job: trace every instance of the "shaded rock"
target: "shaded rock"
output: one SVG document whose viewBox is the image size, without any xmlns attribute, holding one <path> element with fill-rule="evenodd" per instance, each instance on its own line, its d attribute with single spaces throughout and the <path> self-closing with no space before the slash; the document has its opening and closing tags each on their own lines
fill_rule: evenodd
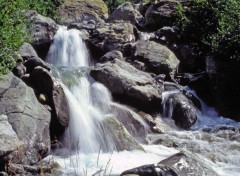
<svg viewBox="0 0 240 176">
<path fill-rule="evenodd" d="M 144 62 L 146 64 L 147 70 L 157 74 L 164 74 L 168 76 L 173 77 L 175 73 L 177 70 L 179 64 L 179 60 L 176 57 L 173 52 L 172 52 L 166 47 L 160 44 L 156 43 L 152 41 L 139 41 L 133 46 L 132 51 L 133 49 L 133 55 L 134 59 Z"/>
<path fill-rule="evenodd" d="M 8 117 L 5 115 L 0 115 L 0 170 L 3 170 L 6 163 L 8 163 L 11 159 L 11 162 L 17 161 L 22 159 L 23 155 L 23 149 L 24 143 L 19 140 L 17 135 L 8 121 Z"/>
<path fill-rule="evenodd" d="M 156 164 L 146 165 L 135 168 L 130 170 L 125 171 L 120 175 L 128 176 L 132 175 L 145 176 L 197 176 L 217 176 L 217 173 L 210 168 L 205 162 L 205 161 L 201 159 L 196 155 L 189 152 L 180 152 Z"/>
<path fill-rule="evenodd" d="M 90 42 L 89 40 L 90 46 L 90 50 L 92 54 L 96 57 L 100 57 L 106 53 L 107 52 L 114 50 L 118 50 L 123 52 L 123 45 L 129 43 L 131 43 L 135 41 L 134 28 L 132 24 L 124 22 L 119 22 L 117 23 L 112 23 L 98 24 L 90 37 Z"/>
<path fill-rule="evenodd" d="M 188 129 L 193 125 L 194 125 L 197 120 L 197 111 L 193 103 L 182 94 L 180 93 L 173 93 L 172 95 L 171 93 L 166 101 L 165 107 L 168 111 L 168 115 L 166 116 L 169 116 L 174 120 L 176 125 L 184 129 Z"/>
<path fill-rule="evenodd" d="M 29 59 L 23 64 L 25 65 L 27 69 L 27 73 L 32 73 L 32 71 L 33 71 L 35 67 L 39 66 L 48 70 L 49 71 L 50 71 L 50 67 L 49 64 L 46 63 L 38 57 L 33 57 Z"/>
<path fill-rule="evenodd" d="M 66 25 L 75 22 L 79 22 L 92 20 L 97 21 L 103 21 L 100 19 L 107 19 L 108 17 L 108 9 L 104 1 L 100 0 L 66 0 L 58 7 L 58 11 L 60 15 L 60 21 L 61 23 Z"/>
<path fill-rule="evenodd" d="M 116 20 L 120 20 L 127 21 L 134 25 L 138 25 L 137 26 L 141 23 L 143 23 L 143 17 L 133 6 L 130 2 L 126 2 L 116 8 L 110 16 L 108 20 L 108 22 L 114 22 Z"/>
<path fill-rule="evenodd" d="M 111 62 L 107 62 L 103 64 L 98 64 L 95 69 L 91 70 L 90 75 L 96 80 L 100 82 L 106 86 L 112 93 L 112 94 L 116 96 L 120 96 L 121 98 L 126 99 L 127 97 L 127 101 L 132 101 L 138 104 L 145 104 L 145 108 L 147 108 L 146 103 L 148 103 L 149 107 L 155 104 L 161 102 L 161 92 L 157 92 L 160 90 L 154 80 L 150 75 L 135 68 L 128 63 L 116 59 Z"/>
<path fill-rule="evenodd" d="M 32 45 L 28 43 L 25 43 L 20 47 L 19 52 L 20 56 L 25 60 L 27 60 L 31 58 L 35 58 L 35 57 L 37 58 L 38 56 Z"/>
<path fill-rule="evenodd" d="M 145 14 L 145 22 L 144 27 L 149 30 L 152 30 L 159 29 L 164 26 L 171 26 L 174 22 L 176 18 L 176 10 L 179 3 L 179 1 L 177 0 L 163 0 L 155 3 L 152 3 L 148 8 Z"/>
<path fill-rule="evenodd" d="M 32 89 L 26 86 L 20 79 L 10 74 L 1 76 L 0 87 L 0 96 L 1 94 L 0 103 L 0 113 L 8 116 L 8 120 L 18 137 L 18 139 L 24 142 L 24 151 L 25 159 L 20 162 L 24 163 L 35 163 L 42 157 L 46 156 L 50 149 L 49 125 L 50 123 L 50 114 L 46 108 L 38 102 Z"/>
<path fill-rule="evenodd" d="M 31 43 L 32 45 L 35 49 L 38 54 L 38 56 L 44 59 L 45 59 L 54 36 L 58 29 L 58 26 L 55 21 L 47 17 L 45 17 L 39 14 L 38 15 L 36 11 L 30 11 L 32 10 L 26 12 L 26 14 L 27 18 L 34 22 L 33 23 L 31 30 L 31 36 L 33 40 Z"/>
<path fill-rule="evenodd" d="M 122 53 L 121 52 L 117 50 L 112 50 L 114 51 L 111 51 L 107 53 L 103 56 L 100 58 L 101 63 L 102 62 L 109 61 L 113 61 L 115 59 L 124 60 L 123 57 Z"/>
<path fill-rule="evenodd" d="M 103 121 L 103 125 L 106 132 L 106 136 L 110 136 L 108 135 L 111 134 L 111 137 L 114 143 L 116 148 L 118 151 L 129 150 L 133 150 L 137 149 L 139 150 L 143 150 L 143 149 L 135 140 L 129 133 L 122 123 L 117 120 L 116 118 L 110 117 Z"/>
</svg>

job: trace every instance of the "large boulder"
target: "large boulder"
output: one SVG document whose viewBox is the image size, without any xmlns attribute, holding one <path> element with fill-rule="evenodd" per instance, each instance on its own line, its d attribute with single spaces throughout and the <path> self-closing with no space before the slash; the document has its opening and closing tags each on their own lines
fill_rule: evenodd
<svg viewBox="0 0 240 176">
<path fill-rule="evenodd" d="M 28 43 L 23 43 L 23 44 L 19 49 L 19 53 L 21 57 L 25 60 L 27 60 L 31 58 L 38 57 L 38 56 L 32 45 Z"/>
<path fill-rule="evenodd" d="M 35 49 L 38 54 L 38 56 L 44 59 L 45 59 L 54 36 L 58 29 L 58 26 L 55 21 L 50 18 L 43 16 L 39 14 L 38 15 L 36 11 L 27 11 L 26 14 L 27 18 L 34 22 L 31 28 L 31 35 L 32 41 L 31 43 Z"/>
<path fill-rule="evenodd" d="M 177 70 L 179 64 L 179 60 L 176 57 L 173 52 L 172 52 L 166 47 L 162 45 L 152 41 L 139 41 L 132 47 L 133 55 L 134 59 L 137 60 L 144 62 L 146 64 L 147 70 L 157 74 L 164 74 L 168 76 L 173 77 Z"/>
<path fill-rule="evenodd" d="M 110 16 L 108 20 L 108 22 L 112 22 L 116 20 L 120 20 L 132 22 L 130 23 L 137 26 L 140 25 L 138 24 L 144 21 L 143 17 L 133 6 L 130 2 L 125 2 L 116 9 L 113 12 Z"/>
<path fill-rule="evenodd" d="M 132 24 L 131 23 L 123 22 L 119 22 L 117 23 L 110 23 L 98 24 L 90 37 L 90 50 L 93 56 L 97 57 L 101 57 L 103 55 L 107 52 L 114 50 L 124 51 L 123 45 L 135 42 L 134 28 Z"/>
<path fill-rule="evenodd" d="M 8 120 L 18 137 L 18 139 L 24 142 L 24 152 L 25 158 L 19 162 L 34 164 L 41 158 L 45 156 L 49 153 L 50 147 L 49 125 L 50 123 L 50 114 L 48 110 L 42 105 L 38 102 L 32 89 L 26 86 L 26 84 L 12 74 L 0 76 L 0 89 L 1 93 L 0 104 L 0 114 L 4 114 L 8 116 Z"/>
<path fill-rule="evenodd" d="M 161 94 L 160 90 L 152 77 L 148 74 L 135 68 L 128 63 L 117 59 L 101 64 L 97 64 L 95 68 L 90 73 L 93 78 L 103 84 L 111 91 L 113 95 L 117 96 L 123 100 L 125 99 L 126 102 L 132 102 L 138 105 L 145 105 L 144 108 L 150 108 L 153 104 L 157 103 L 157 104 L 161 102 Z"/>
<path fill-rule="evenodd" d="M 24 144 L 23 142 L 19 140 L 17 135 L 8 121 L 8 117 L 5 115 L 0 115 L 0 170 L 1 170 L 5 169 L 2 167 L 6 165 L 5 164 L 11 160 L 13 160 L 13 162 L 19 159 L 21 159 L 22 155 L 22 152 Z"/>
<path fill-rule="evenodd" d="M 156 176 L 166 176 L 164 175 L 171 176 L 217 176 L 217 173 L 205 163 L 205 161 L 201 159 L 196 155 L 189 152 L 180 152 L 156 164 L 146 165 L 135 168 L 130 170 L 125 171 L 120 175 L 123 176 L 128 176 L 132 175 L 141 176 L 145 176 L 149 175 Z"/>
<path fill-rule="evenodd" d="M 101 21 L 101 19 L 107 19 L 108 17 L 108 9 L 106 5 L 103 0 L 64 0 L 64 2 L 58 7 L 58 11 L 60 15 L 60 22 L 63 24 L 67 25 L 74 22 L 79 22 L 92 20 L 97 21 Z"/>
<path fill-rule="evenodd" d="M 109 117 L 105 119 L 104 118 L 103 125 L 105 129 L 103 130 L 106 132 L 106 136 L 109 136 L 112 140 L 114 144 L 117 151 L 130 150 L 134 150 L 138 149 L 139 150 L 143 150 L 143 149 L 135 140 L 130 134 L 121 122 L 116 119 L 117 118 L 111 117 Z"/>
</svg>

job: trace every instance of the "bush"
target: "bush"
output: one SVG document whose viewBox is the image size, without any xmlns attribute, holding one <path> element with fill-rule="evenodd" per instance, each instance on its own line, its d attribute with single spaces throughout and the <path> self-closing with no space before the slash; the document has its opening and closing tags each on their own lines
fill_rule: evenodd
<svg viewBox="0 0 240 176">
<path fill-rule="evenodd" d="M 178 22 L 182 31 L 183 35 L 189 37 L 189 34 L 196 34 L 187 40 L 191 40 L 193 42 L 201 44 L 203 47 L 204 51 L 209 52 L 222 58 L 223 59 L 229 59 L 237 61 L 240 60 L 240 4 L 240 0 L 190 0 L 189 7 L 185 9 L 180 5 L 178 9 Z"/>
<path fill-rule="evenodd" d="M 1 11 L 0 14 L 0 74 L 6 74 L 14 67 L 16 58 L 17 58 L 16 53 L 21 45 L 28 40 L 27 37 L 27 29 L 26 31 L 27 26 L 30 22 L 26 19 L 23 13 L 23 9 L 32 9 L 43 15 L 54 17 L 56 12 L 56 7 L 54 2 L 50 0 L 6 0 L 0 0 L 0 7 Z"/>
</svg>

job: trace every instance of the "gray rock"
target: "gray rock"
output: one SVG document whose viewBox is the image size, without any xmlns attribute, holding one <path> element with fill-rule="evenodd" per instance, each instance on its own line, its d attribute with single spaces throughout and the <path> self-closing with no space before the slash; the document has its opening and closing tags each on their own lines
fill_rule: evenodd
<svg viewBox="0 0 240 176">
<path fill-rule="evenodd" d="M 99 59 L 101 60 L 99 61 L 103 62 L 107 61 L 111 61 L 115 59 L 124 60 L 123 57 L 122 53 L 121 52 L 117 50 L 112 50 L 114 51 L 111 51 L 107 53 Z"/>
<path fill-rule="evenodd" d="M 126 62 L 116 59 L 111 62 L 107 62 L 103 64 L 98 64 L 95 69 L 90 72 L 91 76 L 96 80 L 102 83 L 115 95 L 128 98 L 128 100 L 134 100 L 141 104 L 149 103 L 149 104 L 157 102 L 161 102 L 161 92 L 158 92 L 159 90 L 154 80 L 150 75 L 135 68 Z"/>
<path fill-rule="evenodd" d="M 172 118 L 175 122 L 176 125 L 184 129 L 188 129 L 193 125 L 194 125 L 197 120 L 197 110 L 192 102 L 183 95 L 184 94 L 179 93 L 175 93 L 170 95 L 166 103 L 167 107 L 167 108 L 171 109 L 172 106 Z"/>
<path fill-rule="evenodd" d="M 4 114 L 8 116 L 8 120 L 19 139 L 24 142 L 24 151 L 25 159 L 20 162 L 32 164 L 36 162 L 42 157 L 46 156 L 50 149 L 49 125 L 50 123 L 50 114 L 46 108 L 38 102 L 32 89 L 26 86 L 26 84 L 12 74 L 11 73 L 7 75 L 2 75 L 0 78 L 0 90 L 1 94 L 0 103 L 0 114 Z"/>
<path fill-rule="evenodd" d="M 4 166 L 10 160 L 13 162 L 18 160 L 21 159 L 22 156 L 21 151 L 23 150 L 24 144 L 23 142 L 19 140 L 17 135 L 8 121 L 8 117 L 5 115 L 0 115 L 0 164 L 0 169 L 3 169 L 1 166 Z"/>
<path fill-rule="evenodd" d="M 112 22 L 116 20 L 121 20 L 131 22 L 131 24 L 135 25 L 139 25 L 139 23 L 143 22 L 144 18 L 143 17 L 133 6 L 130 2 L 125 2 L 116 9 L 113 12 L 110 16 L 108 20 L 110 22 Z"/>
<path fill-rule="evenodd" d="M 138 60 L 143 62 L 146 64 L 147 70 L 152 72 L 156 74 L 165 74 L 165 75 L 173 77 L 177 70 L 179 64 L 179 60 L 176 57 L 173 52 L 172 52 L 166 47 L 160 44 L 156 43 L 152 41 L 138 41 L 135 46 L 134 45 L 132 49 L 133 51 L 133 56 L 135 60 Z"/>
<path fill-rule="evenodd" d="M 123 176 L 137 175 L 140 176 L 191 176 L 217 176 L 216 172 L 211 169 L 205 162 L 205 161 L 201 159 L 196 155 L 189 152 L 180 152 L 156 164 L 146 165 L 135 168 L 130 170 L 125 171 L 120 175 Z"/>
<path fill-rule="evenodd" d="M 34 47 L 39 57 L 45 59 L 54 36 L 58 29 L 58 26 L 55 21 L 47 17 L 45 17 L 39 14 L 38 15 L 36 11 L 29 10 L 31 11 L 27 11 L 26 14 L 27 18 L 33 21 L 33 24 L 31 30 L 31 36 L 33 40 L 31 43 Z"/>
<path fill-rule="evenodd" d="M 25 43 L 20 47 L 19 52 L 20 56 L 25 60 L 27 60 L 34 57 L 38 57 L 38 56 L 32 45 L 28 43 Z"/>
<path fill-rule="evenodd" d="M 143 149 L 135 140 L 130 134 L 121 122 L 119 122 L 116 118 L 112 117 L 108 117 L 103 121 L 104 131 L 106 132 L 106 136 L 110 136 L 110 137 L 114 143 L 116 148 L 118 151 L 129 150 L 133 150 L 137 149 L 139 150 L 143 150 Z M 110 134 L 112 135 L 109 135 Z"/>
<path fill-rule="evenodd" d="M 91 53 L 97 57 L 101 57 L 103 55 L 107 52 L 114 50 L 118 50 L 122 52 L 123 52 L 123 47 L 125 44 L 135 42 L 134 28 L 132 24 L 124 22 L 120 22 L 116 23 L 110 23 L 98 24 L 90 37 L 90 45 Z"/>
</svg>

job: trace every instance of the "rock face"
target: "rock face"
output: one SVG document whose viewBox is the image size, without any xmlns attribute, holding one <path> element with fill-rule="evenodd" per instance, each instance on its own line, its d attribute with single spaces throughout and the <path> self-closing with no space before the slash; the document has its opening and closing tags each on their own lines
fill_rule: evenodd
<svg viewBox="0 0 240 176">
<path fill-rule="evenodd" d="M 139 150 L 143 150 L 143 149 L 135 140 L 130 134 L 121 122 L 120 122 L 115 118 L 110 117 L 106 119 L 105 118 L 103 125 L 107 133 L 105 134 L 107 135 L 111 134 L 111 137 L 114 143 L 116 148 L 118 151 L 129 150 L 133 150 L 137 149 Z"/>
<path fill-rule="evenodd" d="M 60 21 L 61 23 L 66 25 L 75 22 L 79 22 L 92 20 L 97 21 L 101 21 L 101 19 L 105 19 L 108 18 L 108 10 L 106 4 L 101 0 L 65 0 L 58 9 L 58 11 L 60 15 Z"/>
<path fill-rule="evenodd" d="M 49 134 L 50 114 L 46 108 L 38 102 L 32 89 L 28 87 L 18 78 L 11 74 L 1 76 L 0 87 L 1 94 L 0 103 L 0 113 L 8 116 L 8 120 L 19 139 L 24 142 L 24 152 L 25 158 L 20 162 L 33 164 L 37 162 L 40 158 L 46 156 L 50 149 L 50 138 Z"/>
<path fill-rule="evenodd" d="M 167 107 L 167 108 L 172 109 L 172 118 L 175 122 L 176 125 L 184 129 L 188 129 L 193 125 L 194 125 L 197 120 L 197 111 L 193 103 L 182 94 L 180 93 L 175 93 L 170 95 L 166 103 Z"/>
<path fill-rule="evenodd" d="M 136 10 L 134 8 L 131 3 L 127 2 L 125 2 L 116 9 L 113 12 L 110 16 L 108 20 L 110 22 L 112 22 L 116 20 L 120 20 L 127 21 L 131 22 L 131 24 L 136 25 L 137 25 L 143 21 L 143 18 L 141 14 Z"/>
<path fill-rule="evenodd" d="M 133 56 L 135 60 L 138 60 L 143 62 L 146 64 L 147 70 L 157 74 L 164 74 L 168 76 L 172 75 L 173 77 L 177 69 L 179 64 L 179 60 L 176 57 L 173 52 L 172 52 L 166 47 L 160 44 L 156 43 L 152 41 L 138 41 L 133 47 Z"/>
<path fill-rule="evenodd" d="M 95 69 L 90 72 L 91 76 L 96 80 L 102 83 L 111 91 L 113 95 L 119 96 L 123 98 L 127 98 L 129 102 L 130 101 L 134 101 L 140 104 L 145 104 L 146 108 L 146 102 L 150 106 L 157 102 L 161 102 L 161 92 L 158 92 L 158 87 L 154 80 L 150 75 L 135 68 L 128 63 L 116 59 L 111 62 L 107 62 L 103 64 L 98 64 Z"/>
<path fill-rule="evenodd" d="M 144 27 L 148 29 L 159 29 L 164 26 L 171 26 L 173 23 L 176 17 L 174 13 L 179 3 L 179 1 L 178 0 L 162 0 L 164 1 L 159 1 L 156 3 L 152 3 L 148 8 L 145 14 L 145 22 Z"/>
<path fill-rule="evenodd" d="M 217 175 L 215 171 L 214 171 L 202 160 L 195 155 L 188 152 L 180 152 L 164 160 L 163 160 L 157 164 L 146 165 L 129 170 L 125 171 L 120 175 L 123 176 L 129 176 L 133 175 L 142 176 L 146 176 L 150 175 L 155 176 L 201 176 L 215 176 Z"/>
<path fill-rule="evenodd" d="M 99 61 L 103 62 L 107 61 L 111 61 L 115 59 L 124 60 L 122 53 L 123 52 L 121 52 L 117 50 L 112 50 L 114 51 L 111 51 L 107 53 L 99 59 L 101 60 Z"/>
<path fill-rule="evenodd" d="M 135 41 L 134 28 L 132 24 L 124 22 L 120 22 L 118 23 L 109 23 L 101 24 L 97 25 L 90 38 L 90 49 L 92 54 L 97 57 L 101 57 L 103 55 L 107 52 L 114 50 L 124 51 L 123 47 L 126 43 L 127 44 L 131 43 Z"/>
<path fill-rule="evenodd" d="M 33 40 L 32 44 L 37 52 L 40 58 L 45 58 L 48 52 L 48 50 L 50 46 L 54 36 L 58 29 L 58 24 L 57 26 L 56 22 L 49 18 L 38 14 L 34 11 L 28 11 L 26 14 L 27 18 L 33 21 L 33 25 L 31 29 L 31 36 Z"/>
<path fill-rule="evenodd" d="M 10 159 L 14 159 L 12 160 L 15 161 L 22 157 L 23 144 L 24 143 L 19 140 L 17 135 L 8 121 L 8 117 L 5 115 L 0 115 L 0 170 L 1 170 L 5 169 L 3 167 Z"/>
</svg>

